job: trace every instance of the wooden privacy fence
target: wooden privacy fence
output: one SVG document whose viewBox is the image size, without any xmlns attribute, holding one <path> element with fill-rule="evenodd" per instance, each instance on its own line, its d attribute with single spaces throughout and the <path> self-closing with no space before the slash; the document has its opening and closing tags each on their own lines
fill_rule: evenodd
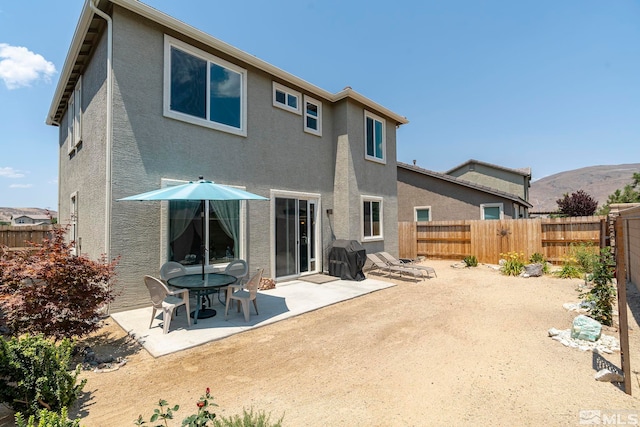
<svg viewBox="0 0 640 427">
<path fill-rule="evenodd" d="M 572 244 L 589 243 L 601 248 L 607 244 L 606 216 L 586 217 L 520 219 L 514 220 L 474 220 L 418 222 L 399 222 L 399 256 L 405 258 L 414 258 L 418 256 L 445 259 L 461 259 L 467 256 L 476 256 L 479 262 L 496 264 L 499 260 L 501 253 L 514 252 L 523 253 L 527 260 L 533 253 L 541 253 L 549 262 L 560 263 L 569 252 Z"/>
<path fill-rule="evenodd" d="M 45 238 L 49 237 L 54 225 L 42 225 L 34 226 L 26 225 L 24 226 L 0 226 L 0 246 L 8 246 L 10 251 L 13 251 L 28 248 L 28 242 L 41 243 Z"/>
</svg>

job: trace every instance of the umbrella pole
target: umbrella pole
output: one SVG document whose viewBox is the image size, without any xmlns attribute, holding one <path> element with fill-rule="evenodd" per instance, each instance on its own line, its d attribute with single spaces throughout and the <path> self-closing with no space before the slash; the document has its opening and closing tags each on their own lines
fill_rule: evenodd
<svg viewBox="0 0 640 427">
<path fill-rule="evenodd" d="M 203 199 L 202 203 L 201 220 L 201 229 L 202 233 L 201 242 L 201 254 L 202 260 L 201 258 L 202 270 L 202 279 L 204 282 L 205 274 L 205 255 L 206 257 L 205 248 L 205 210 L 204 212 L 205 206 L 205 202 Z"/>
</svg>

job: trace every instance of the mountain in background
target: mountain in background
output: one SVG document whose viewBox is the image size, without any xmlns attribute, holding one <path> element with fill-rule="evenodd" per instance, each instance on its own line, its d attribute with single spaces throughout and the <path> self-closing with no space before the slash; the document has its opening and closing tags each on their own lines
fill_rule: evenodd
<svg viewBox="0 0 640 427">
<path fill-rule="evenodd" d="M 0 222 L 10 222 L 12 215 L 47 215 L 48 211 L 54 218 L 57 218 L 57 211 L 49 211 L 45 209 L 37 208 L 16 208 L 0 207 Z"/>
<path fill-rule="evenodd" d="M 569 195 L 581 189 L 598 202 L 599 209 L 605 204 L 609 195 L 633 182 L 633 173 L 640 173 L 640 162 L 631 164 L 592 166 L 558 173 L 532 182 L 529 195 L 529 201 L 533 206 L 529 212 L 550 212 L 558 210 L 556 201 L 568 193 Z"/>
</svg>

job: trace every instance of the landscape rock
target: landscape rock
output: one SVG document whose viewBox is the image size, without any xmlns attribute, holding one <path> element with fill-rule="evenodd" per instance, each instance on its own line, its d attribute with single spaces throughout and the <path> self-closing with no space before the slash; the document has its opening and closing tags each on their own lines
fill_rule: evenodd
<svg viewBox="0 0 640 427">
<path fill-rule="evenodd" d="M 590 341 L 595 342 L 600 338 L 602 330 L 602 325 L 597 321 L 587 316 L 581 314 L 574 319 L 571 331 L 571 337 L 575 339 Z"/>
<path fill-rule="evenodd" d="M 618 341 L 615 337 L 605 334 L 601 334 L 600 338 L 596 341 L 589 341 L 580 339 L 572 338 L 571 333 L 571 329 L 559 330 L 555 328 L 550 328 L 548 332 L 549 337 L 567 347 L 574 348 L 584 351 L 591 351 L 597 353 L 602 353 L 611 354 L 620 351 L 620 345 Z"/>
<path fill-rule="evenodd" d="M 623 382 L 624 378 L 622 374 L 612 372 L 608 369 L 602 369 L 595 374 L 595 378 L 597 381 L 606 382 Z"/>
<path fill-rule="evenodd" d="M 543 276 L 543 265 L 539 263 L 535 263 L 533 264 L 529 264 L 524 266 L 524 271 L 522 274 L 523 277 L 539 277 Z"/>
</svg>

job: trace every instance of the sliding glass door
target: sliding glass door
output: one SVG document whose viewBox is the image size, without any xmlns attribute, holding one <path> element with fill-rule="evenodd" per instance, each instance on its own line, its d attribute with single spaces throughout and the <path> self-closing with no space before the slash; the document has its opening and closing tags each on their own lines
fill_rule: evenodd
<svg viewBox="0 0 640 427">
<path fill-rule="evenodd" d="M 317 268 L 316 255 L 317 199 L 306 199 L 275 197 L 275 252 L 276 278 L 299 275 L 309 272 L 315 272 Z"/>
</svg>

